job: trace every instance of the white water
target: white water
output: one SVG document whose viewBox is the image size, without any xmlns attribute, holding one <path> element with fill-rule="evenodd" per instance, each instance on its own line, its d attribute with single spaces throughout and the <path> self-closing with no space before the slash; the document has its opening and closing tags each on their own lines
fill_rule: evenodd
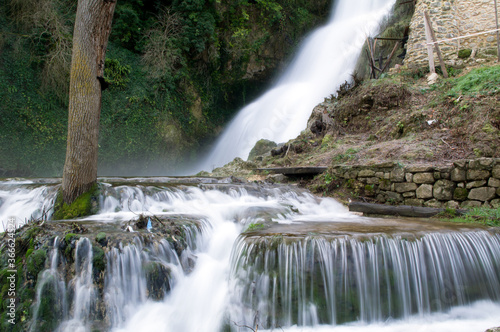
<svg viewBox="0 0 500 332">
<path fill-rule="evenodd" d="M 8 180 L 6 181 L 0 181 L 0 233 L 6 230 L 8 221 L 12 217 L 15 221 L 15 228 L 20 227 L 33 218 L 35 219 L 40 218 L 45 214 L 48 218 L 51 216 L 53 208 L 53 201 L 56 195 L 57 187 L 53 186 L 41 185 L 40 186 L 29 180 Z"/>
<path fill-rule="evenodd" d="M 196 167 L 196 171 L 204 170 L 210 171 L 215 167 L 222 166 L 236 157 L 247 159 L 249 153 L 257 141 L 263 138 L 280 143 L 296 137 L 303 130 L 314 107 L 335 91 L 345 81 L 350 79 L 363 44 L 367 37 L 375 33 L 381 20 L 389 11 L 395 0 L 338 0 L 328 24 L 312 33 L 303 44 L 294 60 L 274 87 L 259 98 L 241 110 L 218 139 L 214 148 L 203 162 Z"/>
</svg>

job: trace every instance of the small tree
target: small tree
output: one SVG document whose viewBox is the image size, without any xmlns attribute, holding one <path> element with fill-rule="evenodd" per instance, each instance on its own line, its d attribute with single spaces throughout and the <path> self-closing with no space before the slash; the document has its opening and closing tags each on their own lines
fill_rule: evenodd
<svg viewBox="0 0 500 332">
<path fill-rule="evenodd" d="M 63 174 L 62 191 L 62 197 L 65 204 L 72 204 L 76 198 L 82 194 L 89 191 L 97 183 L 97 162 L 99 123 L 101 108 L 101 99 L 102 87 L 105 83 L 103 78 L 105 54 L 111 29 L 112 19 L 116 4 L 116 0 L 79 0 L 77 10 L 73 40 L 73 49 L 70 76 L 69 105 L 68 132 L 66 157 Z"/>
</svg>

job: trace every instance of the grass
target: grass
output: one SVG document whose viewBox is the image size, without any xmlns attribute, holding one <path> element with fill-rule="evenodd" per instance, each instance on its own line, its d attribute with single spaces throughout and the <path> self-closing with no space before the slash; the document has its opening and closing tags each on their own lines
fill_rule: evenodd
<svg viewBox="0 0 500 332">
<path fill-rule="evenodd" d="M 467 74 L 452 80 L 453 87 L 449 91 L 447 95 L 451 97 L 457 97 L 462 94 L 474 95 L 479 94 L 492 94 L 500 92 L 500 66 L 485 67 L 479 68 L 472 70 Z"/>
<path fill-rule="evenodd" d="M 264 223 L 251 223 L 245 231 L 245 232 L 254 231 L 262 229 L 266 227 Z"/>
<path fill-rule="evenodd" d="M 469 210 L 468 209 L 467 213 L 461 216 L 457 216 L 455 210 L 448 209 L 440 216 L 444 218 L 449 218 L 450 221 L 459 223 L 478 224 L 495 227 L 500 227 L 500 208 L 493 209 L 487 208 L 473 208 Z"/>
</svg>

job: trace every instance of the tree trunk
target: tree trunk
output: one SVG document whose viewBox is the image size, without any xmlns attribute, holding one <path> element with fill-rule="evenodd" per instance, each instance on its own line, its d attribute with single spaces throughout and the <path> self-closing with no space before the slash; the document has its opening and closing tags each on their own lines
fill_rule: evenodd
<svg viewBox="0 0 500 332">
<path fill-rule="evenodd" d="M 90 190 L 97 180 L 97 164 L 99 123 L 101 108 L 101 85 L 98 77 L 103 77 L 105 55 L 107 44 L 111 29 L 112 18 L 117 0 L 79 0 L 77 11 L 74 31 L 72 61 L 70 76 L 69 109 L 67 147 L 63 176 L 62 189 L 64 202 L 70 204 L 81 194 Z"/>
</svg>

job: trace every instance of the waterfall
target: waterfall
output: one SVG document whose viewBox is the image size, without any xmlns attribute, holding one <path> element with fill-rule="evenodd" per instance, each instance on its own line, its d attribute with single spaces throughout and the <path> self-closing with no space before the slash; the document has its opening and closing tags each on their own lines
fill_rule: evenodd
<svg viewBox="0 0 500 332">
<path fill-rule="evenodd" d="M 421 237 L 394 235 L 396 236 L 378 235 L 366 238 L 338 237 L 329 240 L 322 237 L 310 237 L 298 240 L 277 239 L 275 244 L 268 237 L 252 239 L 241 238 L 235 247 L 232 268 L 234 283 L 233 303 L 240 304 L 231 308 L 231 319 L 243 325 L 255 326 L 256 315 L 260 327 L 275 328 L 295 325 L 308 326 L 321 324 L 336 325 L 356 321 L 367 323 L 382 322 L 391 319 L 407 319 L 413 316 L 424 317 L 434 312 L 445 312 L 453 307 L 469 305 L 478 300 L 500 301 L 500 235 L 478 231 L 461 233 L 431 233 Z"/>
<path fill-rule="evenodd" d="M 57 187 L 51 183 L 44 183 L 49 181 L 19 180 L 6 180 L 0 182 L 0 232 L 5 231 L 7 222 L 10 218 L 14 217 L 16 221 L 16 228 L 20 227 L 30 220 L 44 217 L 51 218 L 53 207 L 53 203 L 57 191 Z"/>
<path fill-rule="evenodd" d="M 305 127 L 313 108 L 336 90 L 345 80 L 350 80 L 358 57 L 367 36 L 375 33 L 382 18 L 388 13 L 395 1 L 391 0 L 361 0 L 355 1 L 339 0 L 335 2 L 333 13 L 327 25 L 316 30 L 303 42 L 297 55 L 283 75 L 271 89 L 253 102 L 239 111 L 218 139 L 208 157 L 196 167 L 196 171 L 204 170 L 211 171 L 213 167 L 223 165 L 236 157 L 247 159 L 249 153 L 257 141 L 264 138 L 279 143 L 297 137 Z"/>
</svg>

